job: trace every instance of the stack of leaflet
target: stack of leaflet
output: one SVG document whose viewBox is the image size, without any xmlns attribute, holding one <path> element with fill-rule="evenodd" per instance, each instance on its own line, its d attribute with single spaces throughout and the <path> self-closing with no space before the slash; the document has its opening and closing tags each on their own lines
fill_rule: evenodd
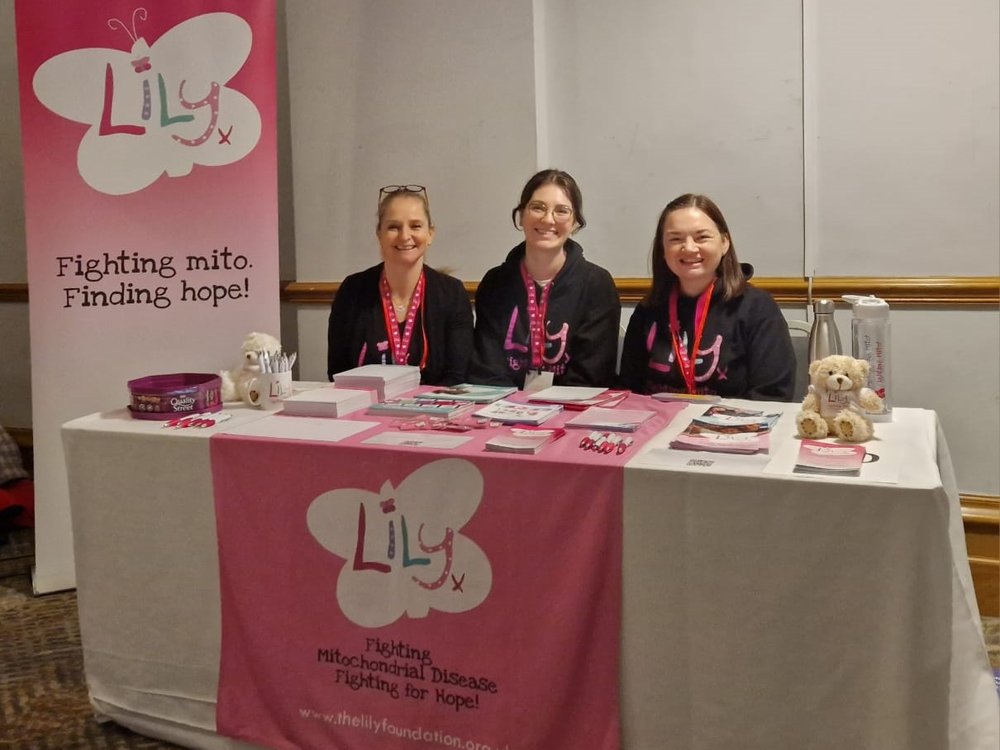
<svg viewBox="0 0 1000 750">
<path fill-rule="evenodd" d="M 517 403 L 505 399 L 501 399 L 486 406 L 475 412 L 475 416 L 492 421 L 507 424 L 519 424 L 538 425 L 562 411 L 562 406 L 558 405 Z"/>
<path fill-rule="evenodd" d="M 757 411 L 722 405 L 715 405 L 708 408 L 703 415 L 697 417 L 670 443 L 670 447 L 676 449 L 731 453 L 751 454 L 769 451 L 771 429 L 780 417 L 780 413 L 767 414 Z"/>
<path fill-rule="evenodd" d="M 565 422 L 565 427 L 570 427 L 619 432 L 634 432 L 655 415 L 654 411 L 637 409 L 633 410 L 616 408 L 598 407 L 594 406 L 587 409 Z"/>
<path fill-rule="evenodd" d="M 367 410 L 367 414 L 387 416 L 412 416 L 425 415 L 442 417 L 450 419 L 472 410 L 476 405 L 472 402 L 443 399 L 421 399 L 414 397 L 402 397 L 400 398 L 387 398 L 382 402 L 371 405 Z"/>
<path fill-rule="evenodd" d="M 369 406 L 373 400 L 373 391 L 338 388 L 328 385 L 323 387 L 302 391 L 283 400 L 283 411 L 285 415 L 320 417 L 341 417 Z"/>
<path fill-rule="evenodd" d="M 538 454 L 544 447 L 565 435 L 565 430 L 560 428 L 520 427 L 512 427 L 507 432 L 494 436 L 485 443 L 485 451 L 524 454 Z"/>
<path fill-rule="evenodd" d="M 596 406 L 612 407 L 621 403 L 628 395 L 627 391 L 611 390 L 601 387 L 563 386 L 552 386 L 532 393 L 528 400 L 534 403 L 558 404 L 569 410 L 581 410 Z"/>
<path fill-rule="evenodd" d="M 455 386 L 440 387 L 420 394 L 416 394 L 415 398 L 430 400 L 448 399 L 458 401 L 463 401 L 477 403 L 492 403 L 517 391 L 516 387 L 481 385 L 463 383 Z"/>
<path fill-rule="evenodd" d="M 344 388 L 376 391 L 377 401 L 381 402 L 416 388 L 420 385 L 420 371 L 418 366 L 369 364 L 348 370 L 334 375 L 334 383 L 337 388 Z"/>
<path fill-rule="evenodd" d="M 835 444 L 807 439 L 802 439 L 793 473 L 860 477 L 866 454 L 865 446 L 853 444 Z"/>
</svg>

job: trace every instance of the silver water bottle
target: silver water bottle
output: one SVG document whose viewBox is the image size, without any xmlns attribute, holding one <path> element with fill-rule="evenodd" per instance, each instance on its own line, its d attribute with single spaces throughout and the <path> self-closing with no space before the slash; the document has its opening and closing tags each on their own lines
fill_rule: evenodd
<svg viewBox="0 0 1000 750">
<path fill-rule="evenodd" d="M 834 320 L 835 303 L 828 299 L 819 299 L 814 304 L 814 320 L 809 334 L 808 351 L 810 363 L 830 355 L 842 354 L 842 347 L 838 329 Z"/>
</svg>

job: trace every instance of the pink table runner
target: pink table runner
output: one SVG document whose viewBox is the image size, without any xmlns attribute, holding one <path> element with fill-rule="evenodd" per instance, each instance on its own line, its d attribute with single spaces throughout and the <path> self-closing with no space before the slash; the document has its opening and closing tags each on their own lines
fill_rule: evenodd
<svg viewBox="0 0 1000 750">
<path fill-rule="evenodd" d="M 222 648 L 217 716 L 219 733 L 276 748 L 381 748 L 456 747 L 481 749 L 612 750 L 619 747 L 618 682 L 620 610 L 622 464 L 631 456 L 598 456 L 576 448 L 582 431 L 573 431 L 537 457 L 482 453 L 483 434 L 461 451 L 434 451 L 359 445 L 379 428 L 334 445 L 217 435 L 210 440 L 219 542 L 222 607 Z M 640 435 L 654 434 L 678 409 L 671 404 Z"/>
</svg>

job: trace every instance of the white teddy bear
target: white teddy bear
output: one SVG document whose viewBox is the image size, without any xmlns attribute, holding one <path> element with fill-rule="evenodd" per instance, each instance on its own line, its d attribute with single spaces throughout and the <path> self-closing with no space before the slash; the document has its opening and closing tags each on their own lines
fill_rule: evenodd
<svg viewBox="0 0 1000 750">
<path fill-rule="evenodd" d="M 878 412 L 882 407 L 882 399 L 873 391 L 865 386 L 870 366 L 867 361 L 844 355 L 832 355 L 812 362 L 809 367 L 810 385 L 801 410 L 795 417 L 799 435 L 804 438 L 821 439 L 831 435 L 850 442 L 863 442 L 873 437 L 873 426 L 865 411 Z"/>
<path fill-rule="evenodd" d="M 270 334 L 258 332 L 251 332 L 244 340 L 242 346 L 242 358 L 240 364 L 232 369 L 220 372 L 221 382 L 221 396 L 223 402 L 242 401 L 245 395 L 245 387 L 251 378 L 260 372 L 258 361 L 258 352 L 263 351 L 273 352 L 281 350 L 281 344 L 279 340 Z"/>
</svg>

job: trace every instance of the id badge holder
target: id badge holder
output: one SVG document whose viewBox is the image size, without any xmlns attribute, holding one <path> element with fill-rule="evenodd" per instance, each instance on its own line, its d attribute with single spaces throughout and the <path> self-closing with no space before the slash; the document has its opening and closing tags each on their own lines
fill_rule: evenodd
<svg viewBox="0 0 1000 750">
<path fill-rule="evenodd" d="M 524 392 L 536 392 L 553 386 L 553 373 L 548 371 L 533 370 L 528 372 L 525 378 L 524 388 Z"/>
</svg>

